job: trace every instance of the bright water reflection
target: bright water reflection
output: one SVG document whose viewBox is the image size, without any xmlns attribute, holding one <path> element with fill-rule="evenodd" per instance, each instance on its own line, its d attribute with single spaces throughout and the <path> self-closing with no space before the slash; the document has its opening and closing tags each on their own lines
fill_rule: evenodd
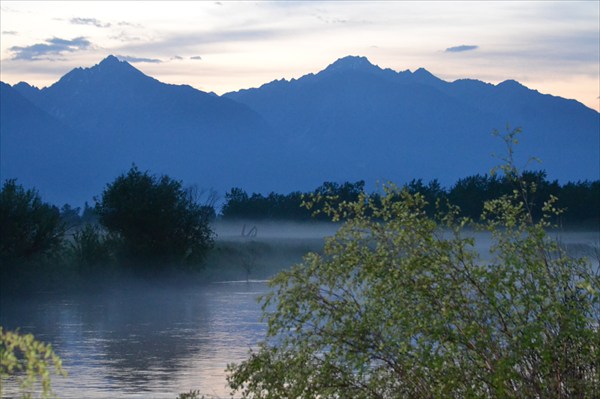
<svg viewBox="0 0 600 399">
<path fill-rule="evenodd" d="M 202 394 L 228 398 L 224 369 L 229 362 L 240 362 L 264 335 L 265 327 L 260 321 L 260 306 L 255 299 L 268 288 L 264 282 L 233 282 L 175 289 L 137 284 L 99 294 L 59 297 L 48 295 L 22 300 L 3 301 L 0 324 L 9 330 L 20 326 L 21 332 L 32 332 L 39 340 L 52 343 L 55 350 L 63 359 L 68 378 L 53 378 L 54 391 L 62 398 L 103 398 L 128 397 L 175 398 L 178 393 L 198 388 Z"/>
</svg>

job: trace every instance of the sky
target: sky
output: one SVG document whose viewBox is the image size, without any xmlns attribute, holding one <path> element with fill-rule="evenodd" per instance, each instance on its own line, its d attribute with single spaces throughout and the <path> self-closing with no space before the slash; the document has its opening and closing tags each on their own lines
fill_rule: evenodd
<svg viewBox="0 0 600 399">
<path fill-rule="evenodd" d="M 218 94 L 258 86 L 276 79 L 291 79 L 322 70 L 339 58 L 349 55 L 366 56 L 373 64 L 399 71 L 422 68 L 447 81 L 469 78 L 496 84 L 511 78 L 540 92 L 577 100 L 600 112 L 600 1 L 420 1 L 168 1 L 65 1 L 8 1 L 0 0 L 0 75 L 2 81 L 13 85 L 22 80 L 39 87 L 49 86 L 73 68 L 93 66 L 111 54 L 129 62 L 146 74 L 166 83 L 187 84 L 201 90 Z"/>
</svg>

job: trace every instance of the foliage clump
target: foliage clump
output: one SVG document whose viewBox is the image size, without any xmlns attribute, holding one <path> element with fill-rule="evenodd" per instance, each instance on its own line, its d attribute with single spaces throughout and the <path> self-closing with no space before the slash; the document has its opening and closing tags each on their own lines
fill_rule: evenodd
<svg viewBox="0 0 600 399">
<path fill-rule="evenodd" d="M 41 397 L 46 398 L 53 396 L 51 385 L 51 369 L 58 375 L 67 376 L 62 367 L 62 362 L 59 356 L 54 353 L 51 346 L 36 340 L 32 334 L 21 334 L 17 332 L 7 331 L 0 326 L 0 396 L 2 395 L 3 385 L 8 378 L 17 378 L 18 384 L 22 398 L 32 398 L 38 382 L 41 387 Z"/>
<path fill-rule="evenodd" d="M 72 260 L 77 267 L 80 274 L 83 275 L 97 271 L 112 263 L 114 258 L 112 250 L 115 246 L 114 241 L 116 241 L 112 236 L 108 235 L 97 225 L 88 223 L 74 231 L 69 247 Z"/>
<path fill-rule="evenodd" d="M 156 176 L 140 171 L 135 165 L 125 174 L 118 177 L 106 187 L 96 207 L 100 223 L 117 241 L 120 246 L 119 256 L 125 259 L 165 268 L 170 264 L 178 264 L 196 262 L 202 259 L 213 243 L 213 234 L 209 227 L 209 219 L 211 215 L 208 208 L 197 203 L 189 191 L 183 188 L 182 183 L 167 176 Z"/>
<path fill-rule="evenodd" d="M 427 203 L 422 195 L 388 185 L 379 199 L 362 194 L 358 200 L 323 208 L 335 219 L 347 220 L 335 236 L 326 242 L 324 254 L 308 253 L 303 263 L 279 274 L 271 281 L 272 292 L 263 298 L 264 317 L 268 323 L 267 339 L 243 363 L 228 366 L 230 388 L 246 398 L 593 398 L 600 392 L 600 279 L 597 266 L 587 260 L 569 257 L 546 232 L 551 218 L 557 214 L 556 198 L 548 198 L 543 205 L 540 220 L 533 219 L 526 197 L 534 187 L 520 182 L 513 193 L 486 202 L 479 228 L 491 241 L 489 254 L 479 250 L 468 219 L 459 218 L 459 209 L 451 206 L 435 219 L 426 214 Z M 521 177 L 510 164 L 504 171 L 511 179 Z M 507 145 L 512 145 L 513 136 L 507 135 Z"/>
<path fill-rule="evenodd" d="M 1 262 L 30 260 L 36 257 L 51 257 L 56 255 L 63 246 L 63 237 L 65 230 L 65 226 L 61 221 L 59 209 L 42 201 L 38 192 L 32 189 L 26 190 L 13 179 L 9 179 L 4 182 L 0 195 L 0 258 Z"/>
</svg>

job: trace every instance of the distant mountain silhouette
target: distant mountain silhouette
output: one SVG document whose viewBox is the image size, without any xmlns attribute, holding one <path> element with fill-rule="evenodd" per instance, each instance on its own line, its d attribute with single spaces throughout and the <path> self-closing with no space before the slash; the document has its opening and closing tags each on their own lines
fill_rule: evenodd
<svg viewBox="0 0 600 399">
<path fill-rule="evenodd" d="M 45 181 L 36 178 L 42 169 L 48 169 L 27 153 L 21 154 L 22 148 L 8 140 L 2 148 L 2 178 L 17 177 L 29 182 L 39 180 L 38 185 L 49 197 L 58 201 L 83 201 L 101 193 L 103 186 L 135 163 L 142 169 L 149 169 L 155 173 L 167 173 L 190 184 L 196 183 L 205 188 L 216 187 L 234 175 L 240 177 L 231 183 L 240 184 L 260 174 L 260 159 L 256 159 L 256 152 L 269 153 L 271 148 L 268 125 L 260 116 L 243 104 L 196 90 L 192 87 L 165 84 L 145 75 L 128 63 L 111 56 L 91 68 L 75 68 L 50 87 L 38 90 L 24 83 L 16 84 L 11 91 L 20 93 L 20 97 L 41 112 L 39 117 L 28 119 L 41 121 L 26 130 L 31 138 L 43 135 L 42 139 L 32 140 L 38 148 L 48 148 L 48 156 L 66 160 L 76 156 L 71 149 L 78 148 L 89 162 L 53 172 L 64 177 L 63 184 L 50 188 Z M 64 186 L 69 186 L 73 176 L 78 180 L 89 180 L 95 191 L 87 190 L 72 198 L 64 198 Z M 27 160 L 31 166 L 15 172 L 13 167 L 5 166 L 5 152 Z M 11 136 L 17 122 L 6 125 L 2 119 L 2 136 Z M 47 141 L 53 141 L 60 135 L 70 146 L 47 145 Z M 263 179 L 270 172 L 262 167 Z M 13 94 L 8 103 L 18 102 Z M 55 122 L 44 128 L 47 119 Z"/>
<path fill-rule="evenodd" d="M 503 143 L 489 133 L 495 128 L 503 130 L 507 123 L 525 129 L 517 150 L 519 163 L 531 155 L 541 158 L 550 178 L 563 180 L 594 179 L 599 178 L 600 114 L 575 101 L 539 93 L 511 80 L 495 85 L 468 79 L 445 82 L 424 69 L 398 72 L 373 65 L 364 57 L 346 57 L 338 60 L 319 73 L 306 75 L 298 79 L 273 81 L 258 88 L 238 91 L 219 96 L 186 86 L 164 84 L 144 74 L 126 62 L 110 56 L 91 68 L 76 68 L 48 88 L 38 89 L 22 82 L 13 86 L 2 84 L 1 157 L 1 179 L 16 177 L 25 184 L 37 187 L 47 199 L 56 203 L 68 202 L 78 205 L 101 193 L 103 186 L 134 164 L 157 173 L 166 173 L 187 183 L 224 192 L 235 185 L 252 192 L 310 190 L 326 180 L 343 181 L 364 179 L 372 188 L 376 181 L 390 180 L 401 184 L 414 178 L 439 179 L 446 185 L 461 177 L 486 172 L 497 162 L 490 153 L 503 153 Z"/>
<path fill-rule="evenodd" d="M 415 71 L 396 72 L 373 65 L 366 58 L 349 56 L 338 60 L 319 73 L 307 75 L 292 81 L 277 80 L 257 88 L 228 93 L 224 96 L 245 104 L 258 112 L 278 131 L 285 131 L 296 152 L 299 148 L 334 179 L 341 179 L 349 175 L 369 181 L 388 179 L 403 182 L 415 177 L 439 178 L 447 184 L 472 173 L 485 173 L 499 161 L 489 155 L 503 152 L 502 142 L 490 134 L 493 128 L 503 131 L 507 125 L 524 128 L 520 146 L 516 148 L 519 160 L 523 165 L 527 158 L 534 156 L 542 159 L 544 164 L 530 166 L 546 169 L 550 178 L 567 179 L 597 179 L 599 175 L 599 114 L 575 101 L 538 93 L 514 81 L 507 81 L 494 85 L 475 80 L 459 80 L 451 83 L 441 80 L 422 68 Z"/>
<path fill-rule="evenodd" d="M 94 187 L 90 179 L 72 172 L 84 165 L 89 165 L 93 161 L 76 141 L 71 138 L 76 135 L 69 127 L 36 106 L 9 85 L 0 82 L 0 173 L 3 183 L 6 178 L 19 178 L 18 182 L 29 188 L 48 189 L 47 193 L 54 200 L 70 198 L 78 199 L 82 198 L 82 192 L 90 192 Z"/>
</svg>

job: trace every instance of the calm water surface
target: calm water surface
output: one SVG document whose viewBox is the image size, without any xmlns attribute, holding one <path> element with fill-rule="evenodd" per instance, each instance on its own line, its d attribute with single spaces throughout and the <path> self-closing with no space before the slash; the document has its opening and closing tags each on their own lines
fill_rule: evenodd
<svg viewBox="0 0 600 399">
<path fill-rule="evenodd" d="M 6 329 L 20 328 L 22 332 L 31 332 L 41 341 L 52 343 L 54 349 L 63 359 L 65 368 L 69 374 L 68 378 L 53 377 L 53 388 L 60 398 L 174 398 L 180 393 L 195 389 L 208 396 L 229 397 L 224 370 L 228 363 L 241 361 L 265 334 L 266 328 L 260 321 L 261 310 L 256 298 L 267 290 L 266 282 L 244 282 L 221 283 L 176 289 L 136 284 L 128 287 L 82 296 L 60 296 L 44 295 L 26 300 L 4 300 L 1 307 L 0 322 Z M 10 396 L 10 387 L 6 387 L 5 395 Z"/>
<path fill-rule="evenodd" d="M 242 281 L 211 284 L 181 288 L 166 287 L 168 283 L 147 285 L 137 283 L 101 292 L 75 296 L 38 295 L 27 300 L 5 300 L 1 303 L 0 324 L 9 330 L 18 327 L 24 332 L 31 332 L 41 341 L 52 343 L 55 350 L 62 358 L 69 374 L 67 378 L 53 378 L 54 391 L 62 398 L 175 398 L 177 394 L 194 389 L 209 397 L 229 398 L 224 369 L 228 363 L 242 361 L 264 336 L 267 326 L 260 321 L 261 312 L 257 297 L 268 290 L 266 283 L 260 281 L 248 282 Z M 600 232 L 565 233 L 560 240 L 578 256 L 590 256 L 598 268 L 594 250 L 600 243 Z M 477 249 L 484 258 L 488 257 L 489 236 L 482 235 L 478 237 Z M 268 236 L 269 228 L 260 228 L 261 235 Z M 273 236 L 281 236 L 281 232 L 276 231 Z M 324 233 L 314 233 L 321 237 Z"/>
</svg>

